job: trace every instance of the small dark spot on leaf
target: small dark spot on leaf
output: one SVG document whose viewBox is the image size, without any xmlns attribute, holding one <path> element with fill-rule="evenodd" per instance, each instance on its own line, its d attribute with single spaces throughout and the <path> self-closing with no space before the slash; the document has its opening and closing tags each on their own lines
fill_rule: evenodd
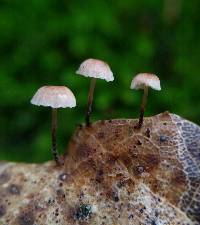
<svg viewBox="0 0 200 225">
<path fill-rule="evenodd" d="M 58 180 L 65 181 L 66 181 L 69 175 L 67 173 L 63 173 L 61 174 L 60 174 L 58 178 L 60 179 Z"/>
<path fill-rule="evenodd" d="M 140 208 L 140 213 L 142 214 L 144 212 L 143 207 L 141 210 Z"/>
<path fill-rule="evenodd" d="M 15 184 L 11 184 L 8 188 L 9 189 L 7 189 L 10 194 L 15 195 L 20 195 L 20 187 L 19 186 Z"/>
<path fill-rule="evenodd" d="M 144 205 L 144 207 L 140 209 L 140 210 L 141 215 L 144 211 L 145 209 L 146 211 L 146 207 Z"/>
<path fill-rule="evenodd" d="M 162 143 L 168 141 L 169 138 L 167 136 L 161 135 L 160 134 L 159 141 Z"/>
<path fill-rule="evenodd" d="M 142 142 L 138 139 L 136 144 L 138 145 L 142 145 Z"/>
<path fill-rule="evenodd" d="M 0 217 L 4 216 L 6 213 L 6 206 L 4 205 L 0 205 Z"/>
<path fill-rule="evenodd" d="M 90 218 L 92 213 L 92 209 L 91 205 L 87 204 L 83 204 L 79 206 L 76 210 L 74 216 L 75 219 L 80 220 L 86 220 Z"/>
<path fill-rule="evenodd" d="M 79 195 L 79 199 L 83 199 L 84 197 L 84 192 L 82 190 Z"/>
<path fill-rule="evenodd" d="M 133 214 L 130 214 L 128 217 L 129 220 L 134 218 Z"/>
<path fill-rule="evenodd" d="M 113 192 L 113 199 L 116 203 L 117 202 L 119 201 L 118 193 L 117 192 Z"/>
<path fill-rule="evenodd" d="M 142 166 L 138 166 L 137 165 L 136 170 L 138 174 L 142 174 L 144 171 L 144 167 Z"/>
</svg>

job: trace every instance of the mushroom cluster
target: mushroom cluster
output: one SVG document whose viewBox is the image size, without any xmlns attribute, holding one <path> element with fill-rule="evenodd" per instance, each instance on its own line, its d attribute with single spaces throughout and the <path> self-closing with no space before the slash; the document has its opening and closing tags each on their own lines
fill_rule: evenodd
<svg viewBox="0 0 200 225">
<path fill-rule="evenodd" d="M 52 108 L 52 126 L 51 130 L 52 144 L 52 152 L 55 162 L 59 165 L 63 164 L 61 159 L 57 150 L 57 143 L 56 139 L 57 127 L 57 108 L 72 108 L 76 106 L 76 99 L 72 91 L 68 87 L 64 86 L 44 86 L 39 88 L 33 97 L 31 103 L 38 106 L 44 106 Z M 91 78 L 87 105 L 86 109 L 85 120 L 86 126 L 90 127 L 90 117 L 92 110 L 92 106 L 95 87 L 97 79 L 102 79 L 108 82 L 114 80 L 113 74 L 108 64 L 103 61 L 95 59 L 88 59 L 82 62 L 76 73 L 83 76 Z M 131 83 L 131 89 L 143 89 L 144 91 L 143 97 L 140 109 L 140 114 L 137 128 L 139 129 L 142 127 L 145 108 L 147 100 L 149 87 L 156 90 L 161 90 L 159 78 L 155 74 L 141 73 L 134 77 Z"/>
</svg>

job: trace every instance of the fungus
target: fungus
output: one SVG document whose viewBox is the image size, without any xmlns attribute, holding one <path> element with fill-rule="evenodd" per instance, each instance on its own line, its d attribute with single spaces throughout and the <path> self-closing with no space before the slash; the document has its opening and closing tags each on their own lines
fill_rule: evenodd
<svg viewBox="0 0 200 225">
<path fill-rule="evenodd" d="M 92 106 L 94 91 L 96 83 L 96 79 L 102 79 L 108 81 L 106 82 L 113 81 L 114 79 L 113 74 L 108 65 L 108 64 L 100 60 L 94 59 L 87 59 L 81 64 L 79 68 L 75 73 L 86 77 L 90 77 L 91 79 L 90 88 L 89 90 L 88 101 L 87 105 L 85 118 L 86 124 L 88 127 L 90 124 L 90 117 L 92 110 Z"/>
<path fill-rule="evenodd" d="M 92 213 L 92 206 L 87 204 L 81 204 L 76 210 L 75 214 L 74 215 L 77 220 L 86 220 L 90 218 Z"/>
<path fill-rule="evenodd" d="M 131 89 L 136 89 L 134 90 L 142 89 L 144 90 L 142 102 L 140 108 L 140 113 L 138 125 L 137 127 L 140 128 L 142 127 L 144 114 L 145 108 L 147 102 L 148 92 L 148 88 L 150 87 L 155 90 L 159 91 L 161 90 L 160 81 L 158 77 L 156 75 L 147 73 L 138 73 L 133 79 L 131 83 Z"/>
<path fill-rule="evenodd" d="M 44 106 L 51 107 L 52 109 L 52 128 L 51 132 L 52 140 L 52 152 L 55 162 L 59 165 L 61 164 L 61 160 L 58 153 L 57 148 L 56 140 L 57 124 L 57 108 L 64 108 L 68 107 L 71 108 L 76 106 L 76 100 L 74 95 L 70 89 L 64 86 L 45 86 L 38 89 L 38 90 L 33 97 L 31 101 L 32 104 L 39 106 Z"/>
</svg>

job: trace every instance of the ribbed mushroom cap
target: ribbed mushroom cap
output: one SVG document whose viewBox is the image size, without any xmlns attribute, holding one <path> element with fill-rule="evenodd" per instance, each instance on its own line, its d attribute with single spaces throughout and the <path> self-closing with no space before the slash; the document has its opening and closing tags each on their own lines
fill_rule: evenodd
<svg viewBox="0 0 200 225">
<path fill-rule="evenodd" d="M 94 59 L 87 59 L 81 64 L 79 68 L 76 72 L 77 74 L 82 75 L 86 77 L 90 77 L 102 79 L 106 80 L 107 82 L 115 80 L 112 72 L 110 68 L 107 63 L 104 62 L 100 60 Z"/>
<path fill-rule="evenodd" d="M 64 108 L 68 107 L 71 108 L 76 106 L 76 100 L 74 95 L 70 89 L 64 86 L 44 86 L 38 89 L 38 90 L 33 97 L 31 101 L 32 104 L 39 106 L 48 106 L 54 108 Z"/>
<path fill-rule="evenodd" d="M 161 90 L 160 81 L 158 77 L 154 74 L 144 73 L 139 73 L 141 74 L 137 74 L 133 79 L 131 83 L 131 87 L 129 88 L 133 89 L 137 89 L 136 90 L 140 89 L 144 89 L 145 86 L 150 87 L 153 89 L 160 91 Z"/>
</svg>

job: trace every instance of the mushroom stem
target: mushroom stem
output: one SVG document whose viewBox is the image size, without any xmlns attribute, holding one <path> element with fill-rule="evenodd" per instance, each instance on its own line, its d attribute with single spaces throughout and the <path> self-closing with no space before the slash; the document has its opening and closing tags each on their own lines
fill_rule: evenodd
<svg viewBox="0 0 200 225">
<path fill-rule="evenodd" d="M 57 151 L 57 142 L 56 138 L 57 128 L 57 110 L 56 108 L 52 108 L 52 128 L 51 132 L 52 138 L 52 153 L 55 161 L 59 166 L 60 164 L 60 159 L 59 155 Z"/>
<path fill-rule="evenodd" d="M 145 85 L 144 90 L 142 101 L 140 108 L 140 113 L 138 125 L 138 128 L 141 128 L 143 124 L 144 113 L 146 104 L 147 103 L 148 91 L 148 87 L 146 86 Z"/>
<path fill-rule="evenodd" d="M 89 93 L 88 97 L 88 101 L 86 110 L 86 114 L 85 119 L 87 127 L 88 126 L 90 125 L 90 117 L 92 110 L 92 106 L 94 91 L 96 83 L 96 78 L 91 78 Z"/>
</svg>

